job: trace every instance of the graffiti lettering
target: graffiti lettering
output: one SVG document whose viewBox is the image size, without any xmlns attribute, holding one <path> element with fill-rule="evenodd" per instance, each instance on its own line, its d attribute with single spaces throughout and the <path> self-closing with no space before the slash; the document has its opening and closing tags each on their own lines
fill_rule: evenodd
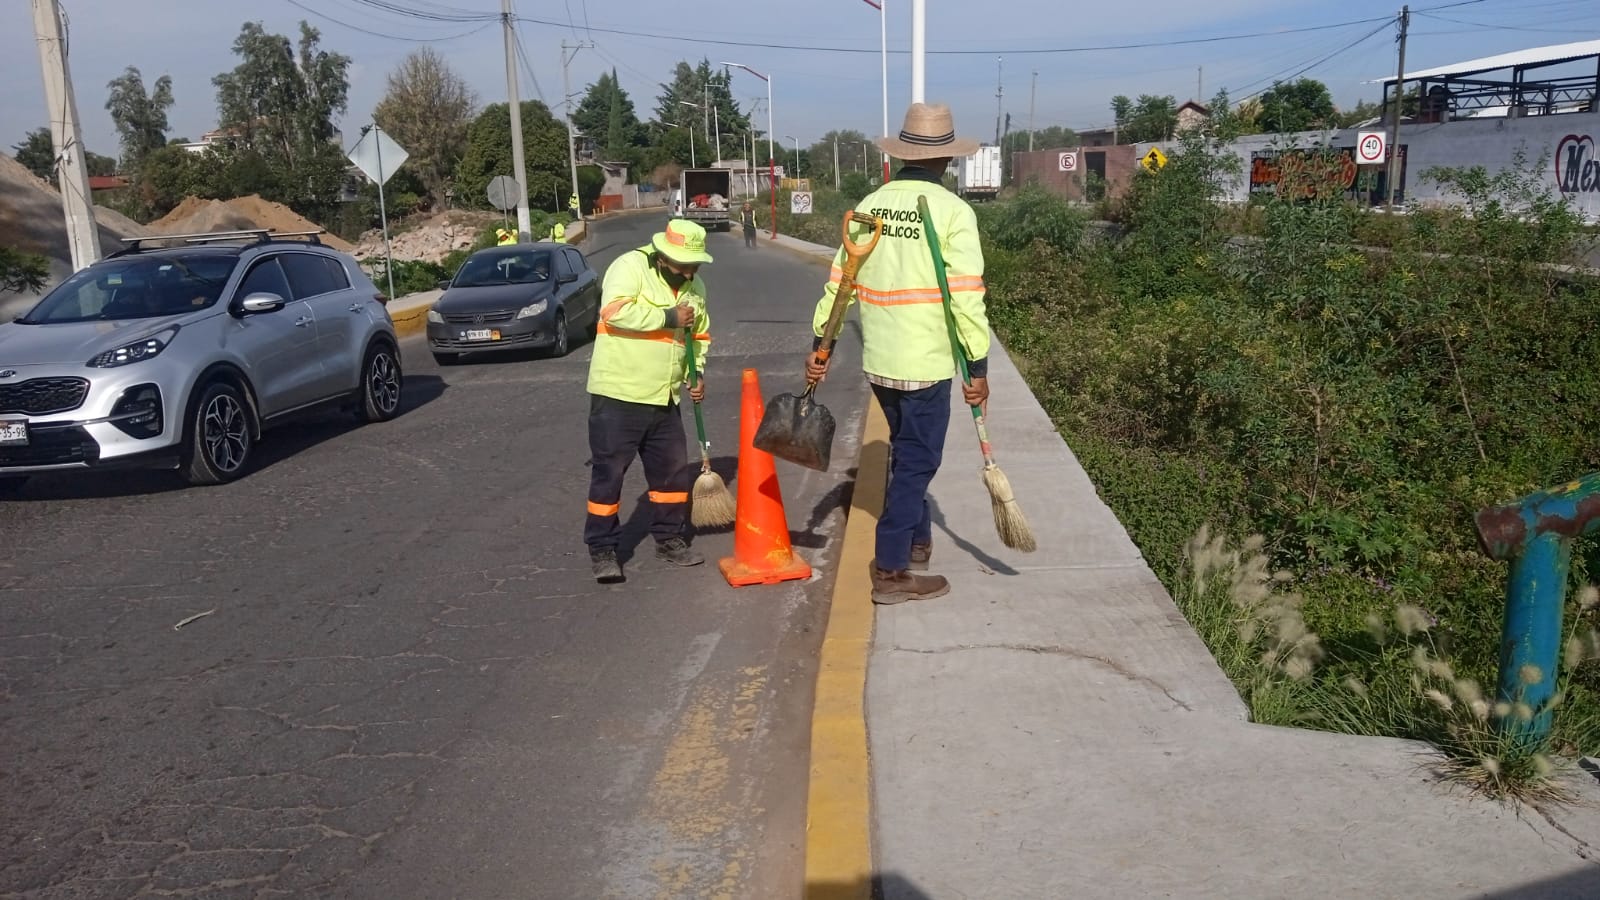
<svg viewBox="0 0 1600 900">
<path fill-rule="evenodd" d="M 1596 158 L 1595 140 L 1592 136 L 1571 134 L 1561 139 L 1557 148 L 1555 163 L 1557 188 L 1564 196 L 1584 193 L 1600 193 L 1600 159 Z"/>
</svg>

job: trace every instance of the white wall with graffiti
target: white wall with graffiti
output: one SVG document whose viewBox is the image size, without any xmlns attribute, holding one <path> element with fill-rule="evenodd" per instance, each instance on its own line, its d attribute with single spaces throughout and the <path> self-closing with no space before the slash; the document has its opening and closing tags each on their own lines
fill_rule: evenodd
<svg viewBox="0 0 1600 900">
<path fill-rule="evenodd" d="M 1424 175 L 1430 168 L 1482 166 L 1493 173 L 1514 166 L 1519 149 L 1529 166 L 1539 166 L 1547 187 L 1567 198 L 1591 221 L 1600 222 L 1600 112 L 1520 118 L 1482 118 L 1440 123 L 1403 125 L 1400 137 L 1401 174 L 1399 196 L 1404 200 L 1428 204 L 1460 201 Z M 1305 149 L 1327 149 L 1337 154 L 1335 164 L 1322 167 L 1353 198 L 1380 202 L 1387 192 L 1385 166 L 1358 166 L 1355 160 L 1356 129 L 1281 135 L 1254 135 L 1226 145 L 1239 160 L 1238 175 L 1226 187 L 1226 200 L 1244 203 L 1251 195 L 1278 191 L 1286 167 L 1298 165 Z M 1153 145 L 1170 152 L 1176 144 L 1138 144 L 1137 151 L 1141 156 Z"/>
</svg>

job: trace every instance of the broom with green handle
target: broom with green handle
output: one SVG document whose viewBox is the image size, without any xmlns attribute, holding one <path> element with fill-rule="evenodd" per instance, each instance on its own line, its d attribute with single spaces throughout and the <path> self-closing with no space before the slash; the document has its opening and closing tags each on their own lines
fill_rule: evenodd
<svg viewBox="0 0 1600 900">
<path fill-rule="evenodd" d="M 725 526 L 734 523 L 736 516 L 736 503 L 721 476 L 712 471 L 707 437 L 700 403 L 693 402 L 697 436 L 702 458 L 702 471 L 693 484 L 691 514 L 691 523 L 697 528 Z M 686 361 L 690 388 L 697 384 L 700 376 L 696 369 L 694 353 L 695 340 L 692 326 L 685 331 Z"/>
<path fill-rule="evenodd" d="M 983 411 L 979 405 L 970 405 L 984 461 L 983 480 L 990 497 L 996 530 L 1003 544 L 1010 548 L 1024 552 L 1033 552 L 1037 547 L 1035 537 L 1018 504 L 1008 480 L 993 458 L 993 451 L 987 433 Z M 934 263 L 935 274 L 942 298 L 944 313 L 952 349 L 964 384 L 971 385 L 970 369 L 958 332 L 944 261 L 925 195 L 918 199 L 918 210 Z"/>
</svg>

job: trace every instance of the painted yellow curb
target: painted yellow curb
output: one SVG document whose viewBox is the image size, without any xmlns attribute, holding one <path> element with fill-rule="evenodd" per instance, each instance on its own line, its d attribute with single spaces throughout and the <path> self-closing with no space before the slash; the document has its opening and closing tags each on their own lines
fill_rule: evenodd
<svg viewBox="0 0 1600 900">
<path fill-rule="evenodd" d="M 391 312 L 391 316 L 397 337 L 401 339 L 424 332 L 426 324 L 426 313 L 431 308 L 431 304 L 426 304 L 407 310 L 399 312 Z"/>
<path fill-rule="evenodd" d="M 805 897 L 809 900 L 869 900 L 872 890 L 870 769 L 864 705 L 866 676 L 874 625 L 869 568 L 873 558 L 875 528 L 883 506 L 887 477 L 889 429 L 875 398 L 869 402 L 853 492 L 825 634 L 822 643 L 812 719 L 805 866 Z"/>
</svg>

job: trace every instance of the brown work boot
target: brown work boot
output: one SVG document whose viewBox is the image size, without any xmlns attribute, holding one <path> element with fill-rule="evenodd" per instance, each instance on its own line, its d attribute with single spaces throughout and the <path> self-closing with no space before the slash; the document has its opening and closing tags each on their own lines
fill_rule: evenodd
<svg viewBox="0 0 1600 900">
<path fill-rule="evenodd" d="M 910 548 L 909 569 L 913 571 L 926 571 L 929 567 L 931 559 L 932 549 L 932 544 L 921 544 L 913 543 Z"/>
<path fill-rule="evenodd" d="M 871 571 L 872 591 L 872 602 L 881 605 L 892 605 L 914 600 L 925 600 L 943 596 L 949 592 L 949 584 L 945 577 L 913 574 L 908 569 L 896 572 L 880 569 L 874 564 Z"/>
</svg>

